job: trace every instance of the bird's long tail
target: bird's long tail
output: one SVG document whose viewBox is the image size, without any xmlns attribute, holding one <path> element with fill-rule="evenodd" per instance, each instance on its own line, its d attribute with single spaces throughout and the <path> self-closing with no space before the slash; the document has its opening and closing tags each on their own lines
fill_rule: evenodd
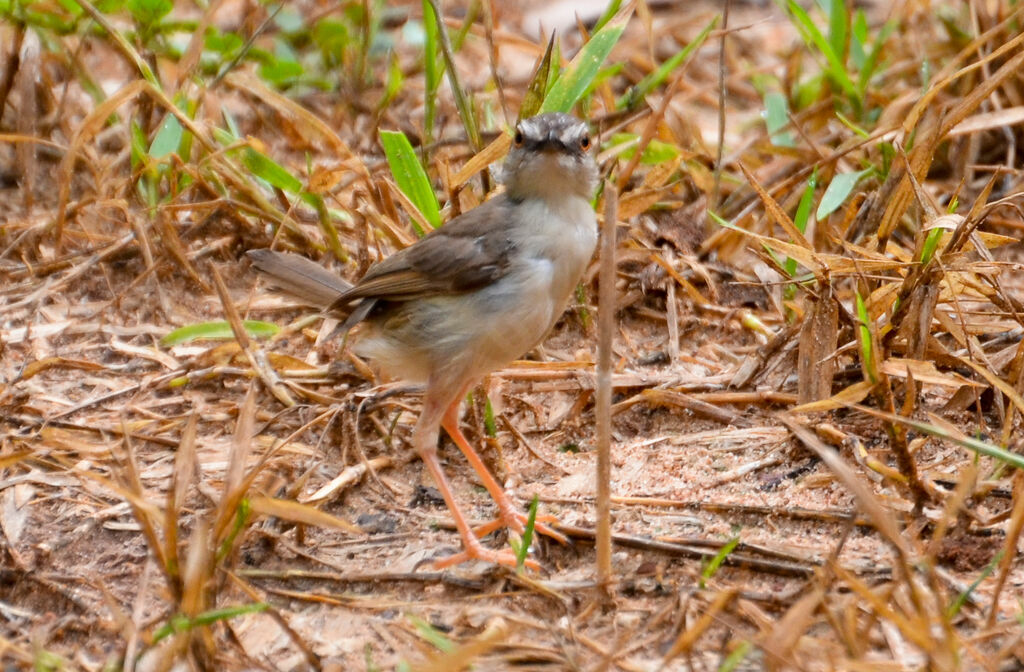
<svg viewBox="0 0 1024 672">
<path fill-rule="evenodd" d="M 303 256 L 266 249 L 256 249 L 247 253 L 257 271 L 268 279 L 272 285 L 304 305 L 322 309 L 332 306 L 352 285 L 341 277 Z"/>
</svg>

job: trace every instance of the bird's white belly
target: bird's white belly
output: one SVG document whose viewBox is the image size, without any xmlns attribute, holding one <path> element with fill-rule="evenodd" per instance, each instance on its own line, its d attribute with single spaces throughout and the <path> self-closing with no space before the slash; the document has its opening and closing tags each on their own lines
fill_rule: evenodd
<svg viewBox="0 0 1024 672">
<path fill-rule="evenodd" d="M 564 297 L 553 295 L 552 288 L 555 273 L 551 261 L 536 258 L 475 297 L 480 303 L 480 313 L 488 315 L 476 343 L 478 350 L 477 366 L 482 370 L 500 367 L 521 356 L 539 343 L 562 310 Z"/>
<path fill-rule="evenodd" d="M 454 380 L 481 376 L 522 356 L 539 343 L 560 316 L 590 259 L 596 243 L 596 223 L 588 202 L 578 198 L 569 200 L 556 210 L 543 201 L 523 202 L 519 215 L 533 226 L 519 226 L 516 237 L 517 252 L 513 267 L 497 281 L 485 287 L 464 293 L 417 299 L 401 306 L 382 319 L 370 319 L 356 346 L 357 354 L 373 359 L 389 376 L 409 381 L 425 381 L 433 375 Z"/>
</svg>

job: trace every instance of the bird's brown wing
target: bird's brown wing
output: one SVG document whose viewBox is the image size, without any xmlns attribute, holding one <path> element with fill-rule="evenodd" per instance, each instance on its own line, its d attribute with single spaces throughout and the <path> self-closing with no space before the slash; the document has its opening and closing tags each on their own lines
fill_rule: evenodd
<svg viewBox="0 0 1024 672">
<path fill-rule="evenodd" d="M 510 204 L 504 196 L 499 196 L 460 216 L 416 242 L 372 267 L 356 285 L 339 297 L 333 307 L 339 307 L 357 299 L 378 299 L 388 301 L 407 301 L 426 296 L 470 291 L 500 279 L 507 271 L 514 244 L 506 229 L 510 222 Z"/>
</svg>

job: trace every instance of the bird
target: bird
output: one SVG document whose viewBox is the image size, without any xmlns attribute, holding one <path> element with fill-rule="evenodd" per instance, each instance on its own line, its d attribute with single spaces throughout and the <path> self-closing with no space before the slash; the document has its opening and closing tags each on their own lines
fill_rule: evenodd
<svg viewBox="0 0 1024 672">
<path fill-rule="evenodd" d="M 373 362 L 389 378 L 425 385 L 422 406 L 409 441 L 427 468 L 453 517 L 463 548 L 461 552 L 433 562 L 436 569 L 474 560 L 515 567 L 519 561 L 512 551 L 484 548 L 456 501 L 436 453 L 442 427 L 469 462 L 498 507 L 500 523 L 522 535 L 527 520 L 496 481 L 459 427 L 461 401 L 482 378 L 535 348 L 558 321 L 591 260 L 597 243 L 597 223 L 592 201 L 599 176 L 587 123 L 569 114 L 549 112 L 518 121 L 499 177 L 505 190 L 374 265 L 354 285 L 303 256 L 265 249 L 247 252 L 255 269 L 286 293 L 343 318 L 340 330 L 354 329 L 352 352 Z M 539 521 L 534 530 L 565 543 L 565 536 Z"/>
</svg>

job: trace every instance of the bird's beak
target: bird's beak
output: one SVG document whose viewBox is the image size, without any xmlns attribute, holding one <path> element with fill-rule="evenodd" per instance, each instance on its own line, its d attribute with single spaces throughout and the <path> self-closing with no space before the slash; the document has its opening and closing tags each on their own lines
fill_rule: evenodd
<svg viewBox="0 0 1024 672">
<path fill-rule="evenodd" d="M 558 137 L 558 136 L 552 133 L 539 144 L 538 149 L 546 153 L 560 153 L 564 152 L 568 149 Z"/>
</svg>

